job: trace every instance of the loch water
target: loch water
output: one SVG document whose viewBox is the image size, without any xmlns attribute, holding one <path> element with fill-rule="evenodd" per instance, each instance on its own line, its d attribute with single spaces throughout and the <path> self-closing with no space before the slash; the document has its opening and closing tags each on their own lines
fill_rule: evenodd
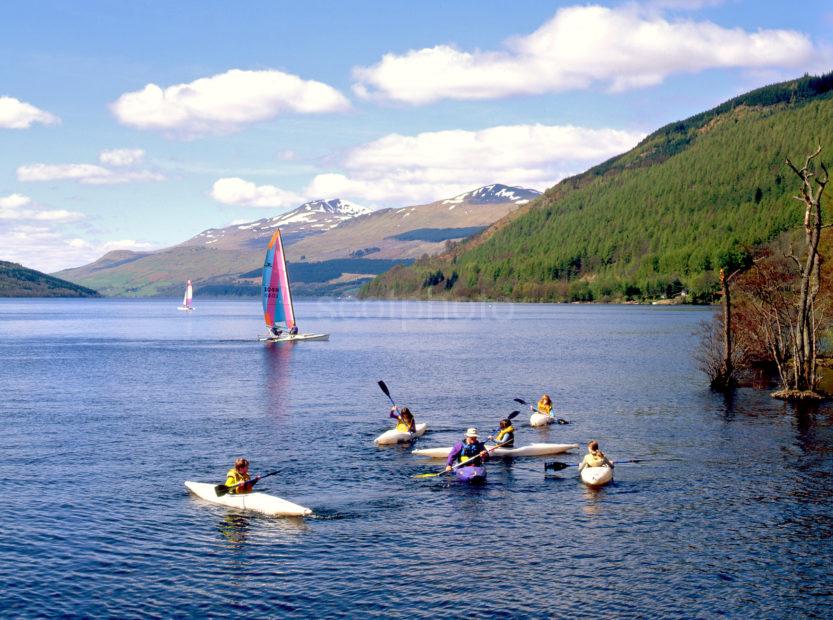
<svg viewBox="0 0 833 620">
<path fill-rule="evenodd" d="M 709 308 L 301 300 L 295 307 L 302 330 L 330 332 L 330 341 L 271 345 L 256 341 L 264 330 L 257 301 L 196 301 L 194 313 L 177 312 L 178 300 L 0 300 L 0 419 L 2 434 L 0 525 L 0 616 L 15 617 L 395 617 L 793 618 L 833 616 L 833 405 L 797 409 L 754 389 L 740 389 L 729 400 L 709 390 L 693 359 L 696 326 L 713 312 Z M 517 406 L 513 398 L 534 399 L 548 391 L 568 425 L 530 429 L 526 410 L 518 418 L 517 446 L 542 441 L 583 444 L 595 438 L 613 460 L 650 459 L 617 467 L 614 484 L 594 491 L 578 483 L 575 467 L 546 478 L 542 458 L 491 461 L 484 487 L 469 487 L 444 478 L 416 480 L 413 475 L 436 470 L 438 464 L 413 456 L 408 446 L 376 447 L 372 439 L 392 425 L 379 379 L 431 429 L 416 447 L 451 445 L 469 425 L 487 431 Z M 237 456 L 247 456 L 255 473 L 280 469 L 261 489 L 314 509 L 310 519 L 281 519 L 241 513 L 195 499 L 183 486 L 184 479 L 220 482 Z M 555 458 L 575 464 L 577 451 Z"/>
</svg>

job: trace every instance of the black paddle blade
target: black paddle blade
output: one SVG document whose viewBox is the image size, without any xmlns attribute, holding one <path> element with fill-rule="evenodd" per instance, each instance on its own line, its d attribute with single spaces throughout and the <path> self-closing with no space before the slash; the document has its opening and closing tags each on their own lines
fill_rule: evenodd
<svg viewBox="0 0 833 620">
<path fill-rule="evenodd" d="M 571 423 L 568 421 L 560 418 L 556 420 L 557 424 L 561 425 L 565 425 Z"/>
<path fill-rule="evenodd" d="M 544 464 L 545 472 L 546 470 L 559 471 L 565 469 L 570 465 L 562 462 L 548 462 Z"/>
<path fill-rule="evenodd" d="M 518 404 L 527 405 L 528 403 L 522 399 L 518 398 L 515 398 L 514 401 L 520 403 Z"/>
<path fill-rule="evenodd" d="M 511 420 L 518 416 L 520 413 L 520 411 L 514 410 L 516 411 L 512 411 L 507 417 L 507 419 Z"/>
<path fill-rule="evenodd" d="M 222 485 L 216 485 L 215 488 L 215 492 L 217 496 L 217 497 L 221 497 L 229 493 L 229 488 L 225 485 L 220 484 Z"/>
<path fill-rule="evenodd" d="M 380 380 L 379 379 L 378 384 L 383 393 L 390 398 L 390 393 L 388 388 L 384 381 Z"/>
</svg>

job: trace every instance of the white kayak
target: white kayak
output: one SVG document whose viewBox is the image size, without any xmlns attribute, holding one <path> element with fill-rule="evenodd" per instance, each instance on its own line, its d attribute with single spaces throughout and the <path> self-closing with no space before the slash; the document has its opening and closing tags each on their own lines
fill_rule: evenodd
<svg viewBox="0 0 833 620">
<path fill-rule="evenodd" d="M 546 426 L 546 425 L 554 423 L 557 419 L 554 417 L 549 415 L 535 412 L 531 415 L 530 420 L 530 425 L 534 427 Z"/>
<path fill-rule="evenodd" d="M 389 445 L 408 442 L 423 435 L 426 431 L 428 427 L 427 423 L 419 423 L 415 425 L 416 431 L 412 433 L 410 432 L 398 431 L 394 428 L 383 433 L 374 440 L 374 443 L 378 445 Z"/>
<path fill-rule="evenodd" d="M 273 516 L 306 516 L 312 514 L 312 510 L 289 501 L 266 493 L 256 492 L 245 494 L 228 494 L 221 497 L 216 496 L 215 484 L 187 481 L 185 485 L 189 491 L 202 499 L 212 503 L 235 508 L 254 511 Z"/>
<path fill-rule="evenodd" d="M 264 336 L 259 338 L 260 341 L 267 342 L 289 342 L 309 340 L 314 340 L 325 341 L 329 340 L 329 334 L 323 334 L 301 333 L 293 335 L 285 333 L 277 337 L 271 336 Z"/>
<path fill-rule="evenodd" d="M 607 484 L 613 480 L 613 469 L 607 465 L 599 467 L 585 467 L 580 473 L 580 477 L 583 483 L 589 486 L 601 486 Z"/>
<path fill-rule="evenodd" d="M 511 448 L 497 448 L 491 452 L 492 455 L 499 456 L 508 456 L 519 457 L 552 455 L 567 452 L 570 450 L 579 448 L 579 444 L 534 443 L 526 446 Z M 446 458 L 453 448 L 450 447 L 442 447 L 438 448 L 416 449 L 411 453 L 423 457 L 434 458 Z"/>
</svg>

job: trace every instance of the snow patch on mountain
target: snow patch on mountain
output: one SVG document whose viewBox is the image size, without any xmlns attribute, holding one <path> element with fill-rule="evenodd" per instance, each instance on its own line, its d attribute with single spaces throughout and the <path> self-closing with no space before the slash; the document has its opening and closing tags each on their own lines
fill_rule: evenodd
<svg viewBox="0 0 833 620">
<path fill-rule="evenodd" d="M 542 193 L 536 190 L 499 184 L 493 184 L 468 192 L 464 193 L 449 199 L 445 200 L 440 204 L 450 204 L 449 210 L 461 204 L 490 204 L 511 202 L 517 205 L 522 205 L 528 203 Z"/>
</svg>

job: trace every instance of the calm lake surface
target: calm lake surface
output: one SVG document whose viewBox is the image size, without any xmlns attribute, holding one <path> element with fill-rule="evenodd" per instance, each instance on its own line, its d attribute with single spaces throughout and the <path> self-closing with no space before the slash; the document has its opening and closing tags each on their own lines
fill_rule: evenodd
<svg viewBox="0 0 833 620">
<path fill-rule="evenodd" d="M 710 309 L 666 307 L 300 301 L 296 307 L 302 330 L 331 332 L 331 341 L 266 346 L 255 338 L 265 330 L 256 301 L 198 301 L 192 315 L 176 311 L 178 301 L 0 300 L 0 421 L 4 430 L 0 466 L 5 492 L 0 508 L 0 608 L 4 617 L 62 616 L 449 617 L 830 617 L 833 612 L 833 407 L 799 411 L 752 389 L 740 389 L 731 402 L 709 391 L 692 358 L 696 327 Z M 558 415 L 572 424 L 533 430 L 524 411 L 515 445 L 541 441 L 585 443 L 596 438 L 612 459 L 670 459 L 617 466 L 615 484 L 595 492 L 578 483 L 575 467 L 545 479 L 542 458 L 492 461 L 486 486 L 473 489 L 442 478 L 415 481 L 411 476 L 437 468 L 403 447 L 376 448 L 372 439 L 390 426 L 387 400 L 375 383 L 379 379 L 431 429 L 416 446 L 450 445 L 470 425 L 488 431 L 522 399 L 552 394 Z M 240 514 L 189 496 L 182 483 L 187 479 L 219 483 L 237 456 L 249 457 L 254 473 L 280 469 L 261 489 L 313 508 L 315 517 L 299 520 Z M 577 463 L 578 452 L 557 459 Z"/>
</svg>

